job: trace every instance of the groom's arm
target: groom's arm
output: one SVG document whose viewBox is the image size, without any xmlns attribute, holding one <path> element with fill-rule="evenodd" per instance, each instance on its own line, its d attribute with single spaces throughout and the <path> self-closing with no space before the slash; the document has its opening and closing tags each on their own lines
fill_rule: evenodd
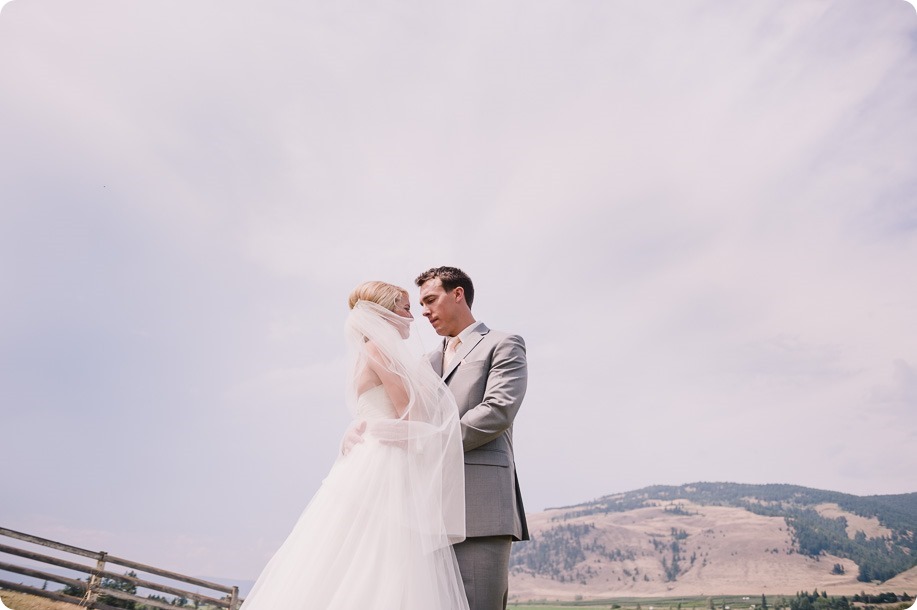
<svg viewBox="0 0 917 610">
<path fill-rule="evenodd" d="M 461 418 L 461 423 L 464 451 L 469 451 L 485 444 L 498 437 L 511 426 L 525 394 L 527 385 L 527 367 L 525 343 L 519 335 L 509 335 L 498 343 L 494 350 L 482 402 L 467 411 Z"/>
</svg>

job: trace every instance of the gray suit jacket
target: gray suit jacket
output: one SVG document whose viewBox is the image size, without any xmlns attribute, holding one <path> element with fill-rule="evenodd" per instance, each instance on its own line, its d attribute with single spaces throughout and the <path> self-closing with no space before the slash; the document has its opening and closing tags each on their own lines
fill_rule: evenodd
<svg viewBox="0 0 917 610">
<path fill-rule="evenodd" d="M 460 417 L 465 455 L 466 531 L 468 537 L 509 535 L 518 540 L 529 540 L 529 535 L 515 469 L 512 438 L 512 424 L 524 397 L 527 384 L 527 369 L 525 343 L 521 337 L 491 330 L 482 323 L 477 323 L 467 339 L 460 344 L 448 370 L 443 371 L 443 348 L 429 354 L 430 364 L 443 377 L 456 399 Z"/>
</svg>

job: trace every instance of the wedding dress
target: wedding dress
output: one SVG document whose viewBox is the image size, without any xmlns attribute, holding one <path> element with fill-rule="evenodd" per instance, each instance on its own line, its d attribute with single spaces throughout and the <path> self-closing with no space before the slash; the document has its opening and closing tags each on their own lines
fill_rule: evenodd
<svg viewBox="0 0 917 610">
<path fill-rule="evenodd" d="M 387 365 L 402 373 L 413 399 L 400 416 L 385 388 L 380 384 L 353 396 L 356 420 L 367 421 L 362 441 L 338 459 L 281 547 L 269 562 L 242 606 L 242 610 L 468 610 L 468 604 L 451 544 L 464 538 L 464 496 L 460 437 L 454 403 L 431 369 L 432 377 L 410 360 L 384 326 L 357 324 L 357 369 L 369 340 L 383 347 Z M 362 306 L 371 315 L 387 320 L 386 309 Z"/>
</svg>

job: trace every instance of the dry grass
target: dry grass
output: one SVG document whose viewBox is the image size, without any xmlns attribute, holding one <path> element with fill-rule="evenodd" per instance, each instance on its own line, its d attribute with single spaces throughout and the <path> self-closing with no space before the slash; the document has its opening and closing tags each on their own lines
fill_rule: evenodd
<svg viewBox="0 0 917 610">
<path fill-rule="evenodd" d="M 829 503 L 824 503 L 815 507 L 818 513 L 823 516 L 828 518 L 835 519 L 839 517 L 844 517 L 847 521 L 847 533 L 849 538 L 853 539 L 857 531 L 863 531 L 868 538 L 891 537 L 892 531 L 882 526 L 876 517 L 867 518 L 844 511 L 837 504 Z"/>
<path fill-rule="evenodd" d="M 11 610 L 77 610 L 81 607 L 77 605 L 48 599 L 38 596 L 12 591 L 0 590 L 0 598 L 5 606 Z"/>
<path fill-rule="evenodd" d="M 555 510 L 529 515 L 529 528 L 537 538 L 545 530 L 560 524 L 594 524 L 597 530 L 589 539 L 596 539 L 608 548 L 634 549 L 636 556 L 634 561 L 612 562 L 587 551 L 585 564 L 595 571 L 582 582 L 561 582 L 513 570 L 510 579 L 510 596 L 515 601 L 539 599 L 560 600 L 613 598 L 623 596 L 653 597 L 727 595 L 793 594 L 797 591 L 817 589 L 836 595 L 890 591 L 911 593 L 917 589 L 917 567 L 885 583 L 863 583 L 856 580 L 858 569 L 854 561 L 828 555 L 815 559 L 792 552 L 791 532 L 782 518 L 757 515 L 741 508 L 701 506 L 680 499 L 680 503 L 691 515 L 674 515 L 654 506 L 619 513 L 597 514 L 553 522 L 564 510 Z M 685 530 L 690 537 L 682 541 L 682 572 L 675 582 L 666 582 L 660 562 L 661 555 L 652 546 L 651 535 L 668 542 L 672 527 Z M 838 576 L 830 572 L 835 563 L 843 565 L 847 573 Z M 622 571 L 625 566 L 632 572 L 639 568 L 639 576 L 631 577 Z M 692 565 L 686 559 L 696 553 L 696 561 Z M 856 526 L 867 527 L 863 518 Z"/>
</svg>

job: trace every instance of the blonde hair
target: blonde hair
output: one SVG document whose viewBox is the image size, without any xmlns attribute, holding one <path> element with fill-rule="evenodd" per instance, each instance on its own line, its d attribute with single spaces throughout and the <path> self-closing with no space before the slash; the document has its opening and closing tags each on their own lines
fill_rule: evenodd
<svg viewBox="0 0 917 610">
<path fill-rule="evenodd" d="M 368 281 L 359 285 L 350 293 L 348 301 L 351 310 L 359 300 L 363 300 L 373 302 L 394 312 L 399 297 L 408 297 L 407 291 L 400 287 L 385 282 L 377 281 Z"/>
</svg>

